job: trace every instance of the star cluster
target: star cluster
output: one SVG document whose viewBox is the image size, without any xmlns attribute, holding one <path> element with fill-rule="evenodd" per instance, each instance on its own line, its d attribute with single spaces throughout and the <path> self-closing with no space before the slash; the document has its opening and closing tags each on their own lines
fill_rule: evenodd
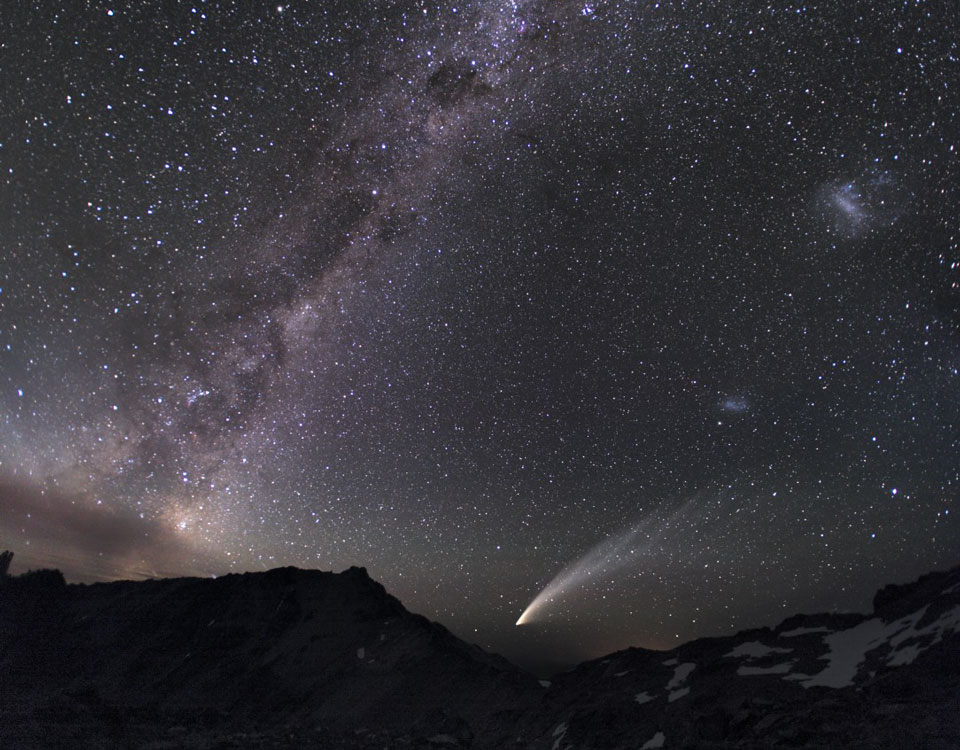
<svg viewBox="0 0 960 750">
<path fill-rule="evenodd" d="M 20 2 L 3 14 L 0 87 L 0 541 L 22 565 L 56 565 L 74 579 L 227 572 L 290 565 L 338 569 L 360 563 L 407 604 L 481 644 L 533 661 L 563 663 L 625 645 L 658 646 L 772 621 L 800 609 L 866 607 L 876 585 L 958 562 L 960 463 L 960 190 L 960 70 L 956 15 L 943 3 L 699 3 L 521 0 L 197 3 Z M 606 561 L 535 626 L 513 626 L 527 605 L 562 569 L 599 546 Z"/>
</svg>

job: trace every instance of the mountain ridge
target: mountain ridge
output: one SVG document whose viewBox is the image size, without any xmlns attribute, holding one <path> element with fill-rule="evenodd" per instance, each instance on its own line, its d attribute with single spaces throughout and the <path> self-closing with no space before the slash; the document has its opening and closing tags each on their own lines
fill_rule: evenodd
<svg viewBox="0 0 960 750">
<path fill-rule="evenodd" d="M 774 626 L 692 641 L 665 652 L 631 648 L 582 663 L 548 682 L 540 681 L 501 657 L 456 638 L 444 626 L 410 612 L 362 567 L 335 573 L 288 567 L 209 579 L 183 578 L 68 585 L 57 571 L 33 573 L 0 582 L 0 739 L 11 747 L 97 747 L 101 738 L 111 736 L 111 746 L 138 748 L 247 746 L 237 738 L 256 736 L 261 748 L 409 746 L 574 748 L 739 747 L 811 747 L 843 743 L 852 747 L 887 747 L 905 742 L 927 747 L 956 746 L 960 732 L 960 568 L 930 573 L 911 583 L 886 586 L 876 593 L 873 613 L 795 615 Z M 913 712 L 920 716 L 908 725 L 902 715 Z"/>
</svg>

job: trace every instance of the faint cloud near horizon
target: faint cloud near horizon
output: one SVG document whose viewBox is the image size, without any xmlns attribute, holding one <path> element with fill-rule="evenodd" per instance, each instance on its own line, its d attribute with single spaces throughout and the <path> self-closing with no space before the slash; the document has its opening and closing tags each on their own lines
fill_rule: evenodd
<svg viewBox="0 0 960 750">
<path fill-rule="evenodd" d="M 136 578 L 206 575 L 216 571 L 190 543 L 161 521 L 91 503 L 88 498 L 33 485 L 18 479 L 0 476 L 0 547 L 15 552 L 10 572 L 17 574 L 32 568 L 57 568 L 71 582 L 88 582 Z"/>
</svg>

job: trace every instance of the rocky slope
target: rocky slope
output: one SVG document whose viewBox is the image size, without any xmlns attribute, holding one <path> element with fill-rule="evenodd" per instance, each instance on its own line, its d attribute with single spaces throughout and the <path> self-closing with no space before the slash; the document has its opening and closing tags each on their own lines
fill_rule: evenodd
<svg viewBox="0 0 960 750">
<path fill-rule="evenodd" d="M 0 748 L 222 748 L 525 747 L 559 750 L 587 748 L 960 747 L 960 569 L 926 576 L 913 584 L 885 588 L 876 596 L 874 614 L 797 616 L 772 629 L 748 631 L 729 637 L 694 641 L 666 653 L 632 649 L 586 663 L 544 685 L 507 662 L 459 640 L 441 626 L 408 612 L 361 568 L 334 574 L 288 568 L 216 579 L 184 579 L 69 586 L 53 571 L 0 582 Z"/>
<path fill-rule="evenodd" d="M 478 733 L 499 745 L 501 727 L 510 727 L 540 689 L 536 681 L 506 661 L 459 640 L 441 626 L 409 612 L 359 567 L 338 574 L 284 568 L 258 574 L 231 575 L 216 579 L 174 579 L 67 587 L 57 573 L 9 580 L 0 589 L 0 702 L 5 710 L 0 733 L 17 723 L 26 735 L 35 715 L 46 725 L 57 720 L 57 711 L 74 711 L 95 721 L 119 712 L 137 721 L 162 725 L 231 724 L 245 728 L 288 726 L 338 734 L 367 729 L 394 735 L 443 736 L 468 745 Z M 41 745 L 45 737 L 28 739 Z"/>
<path fill-rule="evenodd" d="M 714 748 L 825 747 L 868 748 L 960 748 L 960 569 L 925 576 L 912 585 L 886 587 L 874 597 L 874 614 L 794 616 L 775 628 L 741 632 L 733 637 L 696 640 L 665 653 L 632 648 L 582 665 L 554 680 L 524 734 L 539 737 L 533 745 L 543 748 L 646 748 L 669 747 Z"/>
</svg>

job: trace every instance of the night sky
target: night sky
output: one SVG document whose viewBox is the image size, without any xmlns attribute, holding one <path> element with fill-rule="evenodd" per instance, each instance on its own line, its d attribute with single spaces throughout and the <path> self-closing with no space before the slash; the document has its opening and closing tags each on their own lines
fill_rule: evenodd
<svg viewBox="0 0 960 750">
<path fill-rule="evenodd" d="M 614 0 L 365 0 L 361 2 L 14 2 L 4 3 L 0 34 L 0 547 L 15 550 L 14 570 L 57 566 L 72 580 L 220 574 L 288 565 L 335 570 L 361 564 L 411 609 L 441 621 L 460 636 L 528 663 L 566 663 L 630 645 L 658 648 L 822 609 L 867 609 L 875 587 L 960 563 L 960 17 L 955 2 L 684 3 Z M 522 626 L 517 618 L 560 573 Z"/>
</svg>

